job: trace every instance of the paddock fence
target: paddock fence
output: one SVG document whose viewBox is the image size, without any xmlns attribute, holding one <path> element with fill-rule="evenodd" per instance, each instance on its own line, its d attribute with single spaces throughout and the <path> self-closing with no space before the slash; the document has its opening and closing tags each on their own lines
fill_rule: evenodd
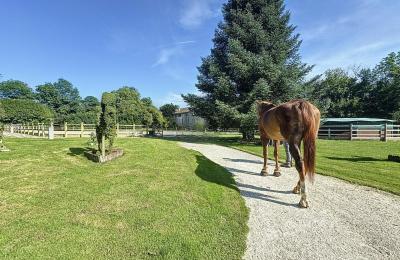
<svg viewBox="0 0 400 260">
<path fill-rule="evenodd" d="M 340 125 L 321 125 L 319 130 L 318 139 L 358 140 L 379 140 L 383 141 L 392 140 L 400 140 L 400 125 L 383 124 L 379 125 L 363 125 L 344 124 Z M 51 139 L 55 138 L 76 137 L 88 137 L 95 132 L 96 125 L 83 123 L 77 124 L 59 124 L 28 123 L 24 124 L 13 124 L 4 126 L 7 132 L 16 133 Z M 240 135 L 239 129 L 235 128 L 228 129 L 208 130 L 197 130 L 181 128 L 174 128 L 158 129 L 154 132 L 145 125 L 137 125 L 133 124 L 129 125 L 121 124 L 117 124 L 116 131 L 118 137 L 126 137 L 145 136 L 150 134 L 165 137 L 200 136 L 207 136 L 211 135 L 218 136 Z M 258 136 L 258 130 L 254 132 Z"/>
<path fill-rule="evenodd" d="M 343 125 L 321 125 L 319 130 L 318 137 L 321 139 L 328 139 L 351 140 L 379 140 L 383 141 L 392 140 L 400 140 L 400 125 L 383 124 L 379 125 L 361 125 L 345 124 Z"/>
<path fill-rule="evenodd" d="M 52 139 L 54 138 L 77 137 L 83 138 L 84 137 L 90 137 L 90 135 L 96 131 L 96 124 L 87 124 L 83 123 L 77 124 L 71 124 L 67 123 L 61 124 L 54 124 L 32 123 L 27 123 L 25 124 L 15 124 L 7 125 L 5 130 L 8 132 Z M 149 128 L 144 125 L 136 125 L 134 124 L 130 125 L 120 124 L 116 124 L 116 132 L 118 137 L 126 137 L 143 136 L 149 134 Z"/>
</svg>

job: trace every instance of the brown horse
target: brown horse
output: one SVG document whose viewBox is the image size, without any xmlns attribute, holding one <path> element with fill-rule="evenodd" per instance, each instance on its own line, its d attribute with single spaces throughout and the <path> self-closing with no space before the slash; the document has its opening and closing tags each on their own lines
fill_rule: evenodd
<svg viewBox="0 0 400 260">
<path fill-rule="evenodd" d="M 287 140 L 289 144 L 291 154 L 295 161 L 295 165 L 299 175 L 299 180 L 293 191 L 296 194 L 301 193 L 301 199 L 299 203 L 300 207 L 304 208 L 308 207 L 305 183 L 305 176 L 308 175 L 312 181 L 315 173 L 315 164 L 316 142 L 320 121 L 320 112 L 315 106 L 308 102 L 303 100 L 295 100 L 276 106 L 270 102 L 262 101 L 257 101 L 257 106 L 259 117 L 259 122 L 260 136 L 265 139 L 269 139 L 278 141 L 283 140 Z M 263 149 L 264 163 L 262 173 L 267 171 L 267 148 L 263 140 Z M 300 150 L 302 140 L 304 148 L 304 161 L 303 161 Z M 276 160 L 277 154 L 277 149 L 274 153 Z M 278 145 L 275 145 L 276 150 Z"/>
</svg>

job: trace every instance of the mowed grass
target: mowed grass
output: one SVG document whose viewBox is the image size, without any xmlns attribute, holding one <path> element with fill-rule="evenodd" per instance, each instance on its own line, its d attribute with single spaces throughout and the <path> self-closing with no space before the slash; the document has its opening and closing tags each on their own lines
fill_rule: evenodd
<svg viewBox="0 0 400 260">
<path fill-rule="evenodd" d="M 377 141 L 359 141 L 337 140 L 317 140 L 317 173 L 342 179 L 356 184 L 368 186 L 376 188 L 399 195 L 400 195 L 400 163 L 388 161 L 387 159 L 389 154 L 396 155 L 400 155 L 400 142 L 392 141 L 385 142 Z M 210 134 L 209 136 L 193 138 L 191 140 L 195 142 L 210 143 L 214 143 L 234 148 L 262 157 L 262 146 L 258 144 L 241 143 L 240 136 L 213 136 Z M 286 157 L 284 147 L 280 145 L 279 149 L 280 161 L 284 162 Z M 273 147 L 269 146 L 269 158 L 273 160 Z M 187 142 L 190 139 L 186 138 Z"/>
<path fill-rule="evenodd" d="M 248 212 L 231 176 L 227 171 L 195 152 L 183 149 L 174 142 L 155 139 L 118 139 L 116 146 L 124 149 L 125 155 L 117 160 L 101 165 L 88 161 L 83 155 L 84 139 L 43 140 L 35 139 L 7 139 L 7 147 L 13 151 L 0 154 L 0 258 L 47 259 L 124 259 L 128 258 L 141 259 L 151 258 L 174 259 L 240 259 L 244 253 L 246 240 Z"/>
</svg>

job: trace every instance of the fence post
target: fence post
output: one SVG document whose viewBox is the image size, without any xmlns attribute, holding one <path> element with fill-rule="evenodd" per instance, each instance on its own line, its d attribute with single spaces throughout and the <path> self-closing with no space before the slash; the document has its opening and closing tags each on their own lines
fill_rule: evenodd
<svg viewBox="0 0 400 260">
<path fill-rule="evenodd" d="M 136 136 L 135 129 L 135 124 L 133 124 L 133 136 Z"/>
<path fill-rule="evenodd" d="M 64 122 L 64 137 L 68 137 L 68 132 L 67 134 L 68 129 L 68 125 L 67 122 Z"/>
<path fill-rule="evenodd" d="M 81 129 L 80 138 L 84 137 L 83 136 L 84 130 L 84 126 L 83 122 L 81 122 L 80 127 L 81 128 L 80 131 Z"/>
<path fill-rule="evenodd" d="M 353 124 L 350 124 L 350 140 L 353 140 Z"/>
<path fill-rule="evenodd" d="M 41 136 L 44 137 L 45 135 L 44 127 L 44 123 L 41 123 L 41 132 L 42 132 Z"/>
<path fill-rule="evenodd" d="M 48 139 L 50 140 L 54 139 L 54 127 L 53 122 L 50 122 L 50 124 L 48 130 Z"/>
<path fill-rule="evenodd" d="M 332 139 L 331 138 L 331 130 L 329 126 L 328 131 L 328 140 Z"/>
<path fill-rule="evenodd" d="M 387 129 L 388 131 L 387 127 L 387 123 L 385 123 L 384 126 L 384 132 L 383 141 L 386 142 L 387 140 Z"/>
<path fill-rule="evenodd" d="M 117 123 L 116 126 L 116 134 L 118 138 L 119 136 L 119 123 Z"/>
<path fill-rule="evenodd" d="M 10 126 L 10 133 L 14 133 L 14 126 L 12 123 Z"/>
</svg>

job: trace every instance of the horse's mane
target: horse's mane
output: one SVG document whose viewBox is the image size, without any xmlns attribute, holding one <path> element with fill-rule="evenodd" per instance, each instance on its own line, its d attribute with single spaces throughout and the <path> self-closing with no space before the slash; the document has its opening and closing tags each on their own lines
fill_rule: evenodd
<svg viewBox="0 0 400 260">
<path fill-rule="evenodd" d="M 274 107 L 276 106 L 272 103 L 267 101 L 260 101 L 258 100 L 256 101 L 258 114 L 261 116 L 263 113 L 269 110 Z"/>
</svg>

